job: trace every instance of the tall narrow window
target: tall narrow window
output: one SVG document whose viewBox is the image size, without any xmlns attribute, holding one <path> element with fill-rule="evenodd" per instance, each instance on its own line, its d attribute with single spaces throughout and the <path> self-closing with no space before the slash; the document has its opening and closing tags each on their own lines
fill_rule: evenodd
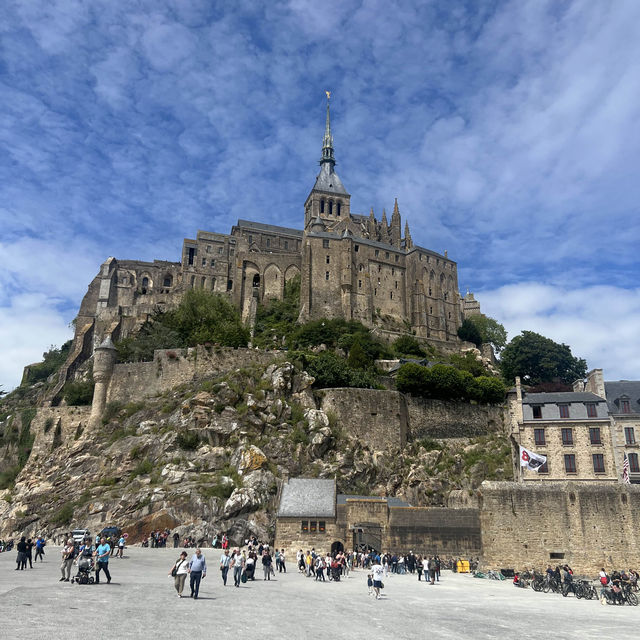
<svg viewBox="0 0 640 640">
<path fill-rule="evenodd" d="M 605 473 L 604 456 L 603 454 L 592 454 L 594 473 Z"/>
<path fill-rule="evenodd" d="M 324 213 L 325 209 L 325 203 L 324 199 L 321 199 L 320 202 L 320 213 Z"/>
<path fill-rule="evenodd" d="M 640 466 L 638 457 L 638 453 L 628 453 L 629 469 L 630 473 L 640 473 Z"/>
<path fill-rule="evenodd" d="M 327 280 L 328 281 L 330 277 L 330 272 L 328 271 L 326 271 L 325 276 L 325 280 Z"/>
<path fill-rule="evenodd" d="M 329 240 L 327 239 L 323 239 L 323 248 L 329 248 Z"/>
<path fill-rule="evenodd" d="M 271 240 L 272 239 L 268 238 L 266 240 L 266 246 L 269 247 L 271 246 Z"/>
<path fill-rule="evenodd" d="M 548 457 L 544 464 L 539 467 L 538 473 L 547 474 L 549 473 L 548 461 Z"/>
<path fill-rule="evenodd" d="M 542 407 L 539 405 L 534 405 L 533 407 L 532 405 L 533 418 L 536 419 L 541 419 L 542 417 Z"/>
<path fill-rule="evenodd" d="M 360 279 L 358 282 L 358 288 L 362 288 L 362 282 Z"/>
<path fill-rule="evenodd" d="M 625 399 L 621 400 L 621 407 L 622 413 L 630 413 L 630 404 L 629 400 Z"/>
<path fill-rule="evenodd" d="M 593 417 L 597 417 L 597 411 L 596 404 L 594 403 L 586 403 L 587 416 L 591 418 Z"/>
<path fill-rule="evenodd" d="M 624 428 L 625 438 L 625 443 L 628 445 L 632 445 L 636 444 L 635 434 L 634 427 L 626 427 Z"/>
<path fill-rule="evenodd" d="M 559 406 L 560 418 L 569 418 L 569 405 L 563 404 L 559 405 L 557 406 Z"/>
<path fill-rule="evenodd" d="M 189 247 L 188 250 L 188 265 L 191 266 L 194 264 L 194 259 L 196 251 L 194 247 Z"/>
<path fill-rule="evenodd" d="M 332 215 L 333 213 L 333 201 L 329 201 L 329 215 Z"/>
<path fill-rule="evenodd" d="M 546 445 L 545 430 L 544 428 L 535 428 L 534 431 L 534 441 L 536 446 L 542 446 Z"/>
<path fill-rule="evenodd" d="M 206 258 L 202 258 L 202 265 L 203 267 L 206 266 L 207 262 L 207 259 Z"/>
<path fill-rule="evenodd" d="M 600 429 L 599 427 L 589 428 L 590 437 L 590 441 L 591 445 L 600 445 L 602 444 L 601 439 L 601 434 Z"/>
<path fill-rule="evenodd" d="M 574 454 L 564 454 L 565 472 L 568 473 L 576 473 L 576 469 L 575 456 Z"/>
<path fill-rule="evenodd" d="M 330 264 L 330 256 L 328 255 L 326 255 L 326 264 Z"/>
<path fill-rule="evenodd" d="M 287 245 L 289 244 L 287 240 L 285 240 L 284 243 L 284 249 L 287 250 L 288 250 L 289 246 Z"/>
<path fill-rule="evenodd" d="M 562 444 L 566 446 L 574 445 L 573 444 L 573 435 L 572 428 L 563 428 L 562 431 Z"/>
<path fill-rule="evenodd" d="M 341 214 L 341 204 L 339 201 L 337 204 L 337 216 L 340 216 Z"/>
</svg>

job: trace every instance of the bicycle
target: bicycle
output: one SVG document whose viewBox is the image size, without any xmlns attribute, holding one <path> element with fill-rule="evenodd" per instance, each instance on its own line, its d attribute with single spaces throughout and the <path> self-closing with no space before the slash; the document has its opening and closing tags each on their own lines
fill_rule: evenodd
<svg viewBox="0 0 640 640">
<path fill-rule="evenodd" d="M 638 598 L 632 590 L 632 584 L 622 584 L 622 595 L 623 601 L 627 602 L 631 606 L 638 606 Z"/>
</svg>

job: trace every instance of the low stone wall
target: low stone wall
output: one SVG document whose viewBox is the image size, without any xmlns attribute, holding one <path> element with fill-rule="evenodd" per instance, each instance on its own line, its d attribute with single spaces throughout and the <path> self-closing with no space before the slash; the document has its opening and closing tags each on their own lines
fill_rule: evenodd
<svg viewBox="0 0 640 640">
<path fill-rule="evenodd" d="M 286 565 L 289 571 L 295 571 L 296 559 L 296 553 L 299 549 L 305 552 L 313 548 L 318 552 L 330 552 L 333 542 L 338 541 L 343 543 L 343 531 L 336 526 L 335 518 L 313 518 L 309 517 L 291 518 L 285 518 L 279 517 L 276 523 L 275 548 L 280 549 L 285 548 Z M 325 522 L 326 529 L 324 533 L 302 533 L 301 524 L 303 520 L 309 521 L 313 520 L 317 521 L 321 520 Z"/>
<path fill-rule="evenodd" d="M 159 394 L 171 389 L 178 385 L 208 376 L 224 373 L 235 369 L 258 364 L 267 365 L 279 356 L 283 352 L 246 349 L 236 349 L 225 347 L 210 347 L 199 346 L 194 348 L 161 350 L 155 351 L 153 362 L 124 363 L 115 365 L 108 391 L 107 402 L 126 402 Z"/>
<path fill-rule="evenodd" d="M 504 429 L 504 408 L 501 406 L 485 405 L 420 398 L 407 395 L 406 400 L 409 430 L 408 437 L 413 440 L 427 437 L 434 438 L 444 438 L 473 437 Z"/>
<path fill-rule="evenodd" d="M 488 568 L 531 568 L 544 569 L 548 565 L 568 563 L 577 573 L 595 575 L 601 567 L 624 569 L 640 566 L 640 542 L 636 533 L 640 530 L 640 485 L 609 485 L 584 482 L 550 482 L 534 485 L 530 484 L 486 482 L 481 485 L 481 522 L 484 565 Z"/>
<path fill-rule="evenodd" d="M 398 450 L 405 445 L 407 438 L 407 412 L 404 395 L 396 391 L 347 388 L 334 388 L 319 391 L 320 409 L 326 412 L 331 412 L 336 415 L 341 426 L 353 435 L 366 441 L 369 446 L 379 450 L 394 449 Z"/>
<path fill-rule="evenodd" d="M 389 512 L 389 523 L 385 539 L 385 548 L 392 552 L 405 552 L 412 549 L 416 554 L 437 554 L 443 558 L 481 556 L 480 514 L 477 509 L 424 508 L 406 507 L 390 507 Z"/>
</svg>

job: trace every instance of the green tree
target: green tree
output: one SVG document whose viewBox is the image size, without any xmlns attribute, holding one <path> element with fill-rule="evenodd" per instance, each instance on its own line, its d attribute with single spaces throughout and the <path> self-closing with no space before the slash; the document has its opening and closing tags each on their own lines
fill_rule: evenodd
<svg viewBox="0 0 640 640">
<path fill-rule="evenodd" d="M 586 363 L 584 359 L 574 357 L 569 346 L 565 344 L 559 344 L 550 339 L 531 331 L 523 331 L 521 335 L 515 336 L 504 349 L 501 355 L 500 366 L 505 379 L 511 381 L 519 375 L 525 383 L 536 385 L 541 383 L 558 381 L 567 384 L 586 376 Z"/>
<path fill-rule="evenodd" d="M 399 355 L 411 355 L 423 358 L 427 355 L 420 345 L 420 344 L 414 337 L 407 335 L 402 335 L 393 344 L 394 351 Z"/>
<path fill-rule="evenodd" d="M 347 362 L 348 366 L 353 369 L 367 369 L 373 366 L 373 361 L 365 352 L 360 343 L 360 341 L 356 339 L 353 343 L 349 351 Z"/>
<path fill-rule="evenodd" d="M 469 318 L 466 318 L 462 323 L 457 332 L 459 338 L 464 341 L 470 342 L 479 347 L 482 343 L 482 337 L 479 330 L 473 321 Z"/>
<path fill-rule="evenodd" d="M 418 396 L 423 395 L 427 385 L 427 380 L 429 373 L 428 368 L 417 364 L 418 363 L 409 362 L 400 367 L 396 375 L 396 387 L 398 391 Z"/>
</svg>

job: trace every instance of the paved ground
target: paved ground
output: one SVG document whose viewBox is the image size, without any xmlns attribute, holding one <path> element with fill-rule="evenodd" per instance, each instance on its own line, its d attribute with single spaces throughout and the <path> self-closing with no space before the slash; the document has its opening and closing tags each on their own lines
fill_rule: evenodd
<svg viewBox="0 0 640 640">
<path fill-rule="evenodd" d="M 172 549 L 129 549 L 124 560 L 110 560 L 113 583 L 84 586 L 59 582 L 59 548 L 47 547 L 47 561 L 25 571 L 14 571 L 15 552 L 0 554 L 0 639 L 51 640 L 149 638 L 224 638 L 289 639 L 322 638 L 375 639 L 444 638 L 448 640 L 496 638 L 563 638 L 598 639 L 636 637 L 640 614 L 640 607 L 603 606 L 599 603 L 517 589 L 508 582 L 496 582 L 443 572 L 442 581 L 433 587 L 418 582 L 415 576 L 390 576 L 385 583 L 384 598 L 378 601 L 367 595 L 366 576 L 362 571 L 351 572 L 351 577 L 338 583 L 317 583 L 294 572 L 278 575 L 275 582 L 254 581 L 237 589 L 232 586 L 223 587 L 217 565 L 220 551 L 204 550 L 211 571 L 202 584 L 200 600 L 177 599 L 168 571 L 178 554 Z"/>
</svg>

